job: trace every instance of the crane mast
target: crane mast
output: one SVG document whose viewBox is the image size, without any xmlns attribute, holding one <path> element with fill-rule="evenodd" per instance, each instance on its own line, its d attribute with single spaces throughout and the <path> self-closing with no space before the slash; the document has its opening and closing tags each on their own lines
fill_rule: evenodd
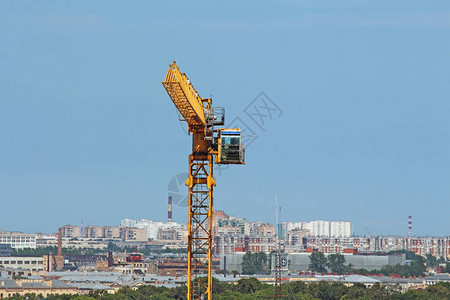
<svg viewBox="0 0 450 300">
<path fill-rule="evenodd" d="M 213 176 L 214 156 L 217 164 L 244 164 L 244 149 L 241 139 L 240 129 L 234 128 L 225 128 L 215 129 L 215 126 L 224 126 L 225 109 L 212 107 L 212 98 L 201 98 L 186 75 L 181 72 L 174 61 L 169 67 L 163 84 L 169 96 L 187 124 L 189 133 L 193 136 L 192 152 L 189 156 L 189 168 L 188 177 L 185 183 L 189 188 L 188 201 L 188 285 L 187 299 L 212 299 L 212 280 L 213 206 L 213 189 L 216 184 Z"/>
</svg>

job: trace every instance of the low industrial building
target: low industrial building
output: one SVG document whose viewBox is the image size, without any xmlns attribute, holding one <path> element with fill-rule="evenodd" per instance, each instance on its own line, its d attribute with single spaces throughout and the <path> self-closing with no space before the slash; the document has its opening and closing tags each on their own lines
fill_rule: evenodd
<svg viewBox="0 0 450 300">
<path fill-rule="evenodd" d="M 37 295 L 41 294 L 42 296 L 47 297 L 53 294 L 68 294 L 73 295 L 78 293 L 78 288 L 57 280 L 47 279 L 39 278 L 41 279 L 25 279 L 0 279 L 0 299 L 8 298 L 14 295 L 18 295 L 23 296 L 26 294 L 33 293 Z"/>
<path fill-rule="evenodd" d="M 341 283 L 347 286 L 352 286 L 355 284 L 362 284 L 368 288 L 376 284 L 387 286 L 392 286 L 399 289 L 402 292 L 412 289 L 426 288 L 425 282 L 427 277 L 422 278 L 422 276 L 414 277 L 401 277 L 398 275 L 385 276 L 380 274 L 368 274 L 364 275 L 356 274 L 341 275 L 323 274 L 319 274 L 308 272 L 300 272 L 300 274 L 284 276 L 282 280 L 285 283 L 299 281 L 306 283 L 316 283 L 322 281 L 334 283 Z M 264 283 L 271 284 L 275 284 L 275 277 L 271 275 L 259 275 L 253 276 L 250 277 L 254 277 Z M 240 276 L 240 278 L 248 278 L 249 276 Z"/>
<path fill-rule="evenodd" d="M 78 294 L 88 294 L 92 291 L 104 291 L 112 294 L 116 291 L 114 288 L 104 285 L 97 283 L 82 283 L 76 282 L 78 283 L 71 283 L 70 286 L 76 287 L 78 290 Z"/>
<path fill-rule="evenodd" d="M 123 287 L 130 287 L 133 289 L 139 286 L 144 285 L 164 286 L 171 287 L 181 286 L 186 284 L 187 278 L 186 276 L 174 277 L 164 276 L 160 276 L 152 274 L 138 275 L 126 274 L 115 272 L 47 272 L 46 277 L 64 282 L 72 286 L 75 286 L 82 290 L 80 293 L 85 293 L 95 285 L 100 285 L 110 293 L 112 293 Z M 110 288 L 115 290 L 113 292 Z"/>
<path fill-rule="evenodd" d="M 393 266 L 398 264 L 402 265 L 406 264 L 406 254 L 392 254 L 378 253 L 370 254 L 364 253 L 366 254 L 343 254 L 346 260 L 345 265 L 351 264 L 355 269 L 359 269 L 363 268 L 368 270 L 379 269 L 385 265 L 389 265 Z M 303 271 L 308 271 L 309 269 L 310 258 L 311 253 L 303 252 L 297 253 L 287 253 L 288 271 L 293 274 Z M 242 272 L 242 259 L 245 254 L 244 252 L 239 253 L 227 254 L 220 257 L 220 269 L 225 269 L 229 272 L 233 271 Z"/>
<path fill-rule="evenodd" d="M 158 260 L 158 275 L 161 276 L 168 276 L 177 277 L 185 275 L 187 275 L 188 266 L 188 262 L 187 259 L 178 258 L 176 259 L 170 258 L 172 259 L 164 258 Z"/>
<path fill-rule="evenodd" d="M 6 269 L 16 269 L 34 271 L 39 271 L 44 270 L 44 258 L 42 257 L 26 256 L 17 257 L 19 256 L 10 256 L 8 257 L 0 257 L 0 266 Z"/>
<path fill-rule="evenodd" d="M 351 264 L 355 269 L 361 269 L 363 268 L 369 270 L 379 269 L 384 266 L 387 265 L 393 266 L 398 264 L 402 265 L 406 264 L 406 254 L 395 254 L 376 253 L 372 254 L 342 254 L 345 258 L 345 265 Z M 309 270 L 309 265 L 310 261 L 309 257 L 311 253 L 287 253 L 288 268 L 291 273 L 297 273 L 301 271 L 305 271 Z"/>
</svg>

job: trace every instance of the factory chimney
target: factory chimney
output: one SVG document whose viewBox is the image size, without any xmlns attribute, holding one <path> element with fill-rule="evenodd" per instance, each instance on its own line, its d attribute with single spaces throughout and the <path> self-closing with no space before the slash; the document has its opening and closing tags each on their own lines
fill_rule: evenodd
<svg viewBox="0 0 450 300">
<path fill-rule="evenodd" d="M 112 251 L 108 251 L 107 260 L 108 264 L 108 268 L 111 268 L 113 266 L 114 260 L 113 256 Z"/>
<path fill-rule="evenodd" d="M 58 233 L 58 256 L 62 256 L 62 230 L 63 229 L 59 228 Z"/>
<path fill-rule="evenodd" d="M 412 235 L 412 216 L 409 216 L 408 219 L 408 235 L 411 239 Z"/>
<path fill-rule="evenodd" d="M 169 223 L 172 222 L 172 196 L 168 196 L 168 221 Z"/>
</svg>

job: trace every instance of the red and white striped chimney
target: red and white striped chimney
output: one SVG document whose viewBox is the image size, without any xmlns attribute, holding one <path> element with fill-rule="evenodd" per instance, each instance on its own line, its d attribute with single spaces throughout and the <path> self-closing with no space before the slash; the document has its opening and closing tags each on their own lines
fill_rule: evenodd
<svg viewBox="0 0 450 300">
<path fill-rule="evenodd" d="M 411 237 L 412 237 L 412 216 L 409 216 L 408 219 L 408 236 Z"/>
</svg>

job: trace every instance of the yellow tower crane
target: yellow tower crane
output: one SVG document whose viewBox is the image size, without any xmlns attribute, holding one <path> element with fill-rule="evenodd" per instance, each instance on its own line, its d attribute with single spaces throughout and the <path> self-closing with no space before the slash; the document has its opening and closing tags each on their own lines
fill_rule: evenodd
<svg viewBox="0 0 450 300">
<path fill-rule="evenodd" d="M 244 148 L 241 142 L 241 130 L 236 128 L 223 128 L 215 129 L 215 126 L 224 126 L 225 108 L 212 107 L 212 98 L 201 98 L 186 75 L 181 73 L 175 61 L 169 67 L 165 78 L 162 83 L 182 117 L 183 121 L 187 121 L 189 134 L 193 136 L 192 152 L 189 156 L 189 174 L 185 183 L 189 189 L 188 203 L 189 207 L 188 216 L 188 284 L 187 299 L 212 299 L 212 272 L 213 194 L 213 188 L 216 184 L 213 175 L 214 156 L 216 164 L 244 164 Z"/>
</svg>

